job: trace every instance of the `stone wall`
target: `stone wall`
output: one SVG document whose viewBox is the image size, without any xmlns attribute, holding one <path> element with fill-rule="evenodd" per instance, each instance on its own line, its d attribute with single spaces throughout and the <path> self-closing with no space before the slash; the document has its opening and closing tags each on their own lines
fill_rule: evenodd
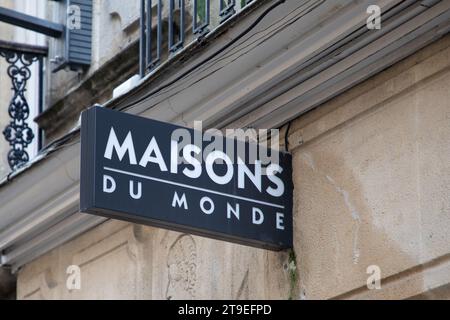
<svg viewBox="0 0 450 320">
<path fill-rule="evenodd" d="M 436 292 L 450 282 L 450 204 L 448 200 L 450 195 L 450 37 L 446 37 L 324 105 L 294 121 L 290 130 L 289 145 L 294 157 L 294 232 L 295 252 L 275 253 L 149 227 L 143 227 L 115 221 L 109 221 L 26 265 L 18 274 L 18 299 L 94 298 L 165 299 L 193 298 L 198 299 L 247 299 L 408 298 L 428 292 Z M 77 264 L 81 269 L 81 290 L 69 291 L 66 287 L 66 268 Z M 377 265 L 382 273 L 382 290 L 367 291 L 367 267 Z"/>
<path fill-rule="evenodd" d="M 27 266 L 19 273 L 18 288 L 18 298 L 23 299 L 200 299 L 220 298 L 253 299 L 288 298 L 290 293 L 288 263 L 287 253 L 278 254 L 168 231 L 160 229 L 132 225 L 115 221 L 109 221 L 75 240 L 53 251 Z M 66 287 L 66 268 L 71 265 L 78 265 L 81 270 L 81 290 L 68 291 Z"/>
<path fill-rule="evenodd" d="M 446 37 L 404 61 L 294 122 L 290 142 L 294 157 L 295 203 L 295 242 L 301 290 L 307 298 L 360 297 L 405 298 L 450 282 L 450 201 L 450 67 L 450 37 Z M 367 266 L 378 265 L 385 280 L 382 291 L 366 292 Z"/>
</svg>

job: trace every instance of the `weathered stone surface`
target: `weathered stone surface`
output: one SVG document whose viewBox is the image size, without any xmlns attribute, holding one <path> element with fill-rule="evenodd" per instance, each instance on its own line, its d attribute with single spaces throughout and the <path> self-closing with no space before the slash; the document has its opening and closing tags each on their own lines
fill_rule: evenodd
<svg viewBox="0 0 450 320">
<path fill-rule="evenodd" d="M 450 38 L 448 37 L 332 101 L 294 123 L 292 129 L 291 144 L 294 148 L 294 163 L 296 230 L 295 242 L 301 287 L 307 298 L 331 298 L 355 291 L 353 296 L 404 298 L 447 283 L 450 279 L 445 273 L 429 272 L 438 263 L 439 268 L 448 270 L 450 213 L 448 198 L 450 193 L 450 146 L 448 142 L 450 137 L 449 119 L 450 115 L 449 89 L 450 77 Z M 364 290 L 367 278 L 366 270 L 369 265 L 378 265 L 387 283 L 385 290 L 368 293 Z"/>
<path fill-rule="evenodd" d="M 289 139 L 294 158 L 294 235 L 296 259 L 287 252 L 275 253 L 149 227 L 142 227 L 120 222 L 109 221 L 26 265 L 18 274 L 18 295 L 19 299 L 38 298 L 53 298 L 220 299 L 224 298 L 275 299 L 299 298 L 303 299 L 350 298 L 370 299 L 415 297 L 428 291 L 435 292 L 450 282 L 450 206 L 448 200 L 450 193 L 450 125 L 450 37 L 449 36 L 293 122 Z M 74 263 L 81 267 L 82 289 L 69 291 L 66 287 L 66 268 Z M 367 266 L 379 265 L 382 276 L 382 290 L 367 291 Z"/>
<path fill-rule="evenodd" d="M 288 261 L 285 253 L 277 254 L 245 247 L 154 228 L 131 225 L 123 222 L 109 221 L 71 242 L 55 250 L 27 266 L 20 273 L 18 284 L 18 298 L 23 299 L 150 299 L 220 299 L 230 297 L 241 299 L 252 298 L 256 299 L 273 298 L 286 299 L 289 295 L 288 271 L 284 265 Z M 81 290 L 68 290 L 66 286 L 67 276 L 65 272 L 70 265 L 78 265 L 81 270 Z"/>
</svg>

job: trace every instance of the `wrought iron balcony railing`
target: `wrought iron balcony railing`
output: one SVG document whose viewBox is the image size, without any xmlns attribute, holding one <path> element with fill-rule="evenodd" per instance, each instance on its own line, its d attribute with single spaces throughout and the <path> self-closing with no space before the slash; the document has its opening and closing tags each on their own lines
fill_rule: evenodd
<svg viewBox="0 0 450 320">
<path fill-rule="evenodd" d="M 256 0 L 149 0 L 141 0 L 140 37 L 140 74 L 142 78 L 146 73 L 154 69 L 163 62 L 168 60 L 175 54 L 184 48 L 190 43 L 199 38 L 205 36 L 219 26 L 224 23 L 235 14 L 245 9 L 252 3 L 257 2 Z"/>
<path fill-rule="evenodd" d="M 26 148 L 37 139 L 38 149 L 40 149 L 42 141 L 41 136 L 41 132 L 35 133 L 31 128 L 28 123 L 31 114 L 29 102 L 26 97 L 27 85 L 32 75 L 31 66 L 35 63 L 39 63 L 39 68 L 38 101 L 31 102 L 38 108 L 38 113 L 42 112 L 43 106 L 43 59 L 47 54 L 47 48 L 38 46 L 26 45 L 0 41 L 0 56 L 4 58 L 8 65 L 6 72 L 11 80 L 11 87 L 13 94 L 9 103 L 8 112 L 11 119 L 9 123 L 3 131 L 3 135 L 8 142 L 11 148 L 7 155 L 8 163 L 11 169 L 15 170 L 22 165 L 29 161 L 29 155 Z"/>
</svg>

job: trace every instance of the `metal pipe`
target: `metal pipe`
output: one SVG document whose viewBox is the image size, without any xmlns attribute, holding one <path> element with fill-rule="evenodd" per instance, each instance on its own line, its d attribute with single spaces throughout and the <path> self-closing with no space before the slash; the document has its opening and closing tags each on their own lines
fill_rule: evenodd
<svg viewBox="0 0 450 320">
<path fill-rule="evenodd" d="M 7 23 L 30 30 L 46 35 L 51 37 L 58 38 L 62 37 L 64 30 L 64 25 L 56 23 L 29 15 L 18 12 L 14 10 L 8 9 L 0 6 L 0 21 Z"/>
<path fill-rule="evenodd" d="M 161 57 L 162 43 L 162 0 L 158 0 L 157 19 L 158 26 L 157 27 L 157 53 L 155 61 L 154 65 L 155 64 L 159 62 Z"/>
<path fill-rule="evenodd" d="M 35 55 L 47 56 L 48 52 L 48 47 L 44 46 L 32 45 L 21 43 L 0 40 L 0 49 L 2 49 L 12 51 L 25 53 Z"/>
<path fill-rule="evenodd" d="M 141 79 L 145 76 L 145 72 L 146 68 L 145 64 L 147 60 L 146 55 L 146 39 L 145 24 L 146 26 L 145 19 L 145 0 L 141 0 L 140 11 L 140 62 L 139 60 L 140 66 L 139 65 L 140 75 Z"/>
<path fill-rule="evenodd" d="M 38 60 L 39 75 L 38 77 L 39 85 L 39 89 L 38 114 L 40 115 L 44 110 L 44 63 L 43 59 L 44 59 L 41 55 Z M 43 145 L 44 136 L 44 132 L 43 129 L 38 126 L 38 152 L 42 149 Z"/>
<path fill-rule="evenodd" d="M 183 46 L 185 38 L 185 1 L 183 0 L 179 0 L 180 2 L 180 24 L 179 28 L 180 32 L 179 41 L 177 45 L 177 49 Z"/>
<path fill-rule="evenodd" d="M 146 33 L 146 65 L 145 69 L 147 69 L 152 63 L 152 0 L 147 0 L 146 5 L 146 29 L 145 27 Z"/>
<path fill-rule="evenodd" d="M 173 17 L 174 5 L 174 0 L 169 0 L 169 15 L 168 19 L 169 25 L 169 43 L 168 48 L 169 46 L 169 52 L 173 51 L 172 50 L 174 38 L 173 32 L 174 30 L 173 25 L 174 21 Z"/>
</svg>

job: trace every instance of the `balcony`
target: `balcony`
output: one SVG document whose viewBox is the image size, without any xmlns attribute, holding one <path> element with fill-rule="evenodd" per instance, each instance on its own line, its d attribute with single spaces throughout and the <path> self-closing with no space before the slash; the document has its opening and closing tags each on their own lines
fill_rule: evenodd
<svg viewBox="0 0 450 320">
<path fill-rule="evenodd" d="M 220 0 L 216 1 L 206 0 L 195 0 L 191 1 L 179 0 L 141 0 L 140 21 L 140 71 L 141 78 L 153 71 L 163 64 L 168 62 L 179 53 L 193 48 L 196 44 L 201 45 L 203 41 L 219 31 L 221 27 L 252 7 L 265 1 L 258 0 Z"/>
<path fill-rule="evenodd" d="M 44 58 L 47 54 L 47 48 L 45 47 L 13 43 L 12 42 L 0 41 L 0 57 L 4 58 L 8 66 L 6 72 L 11 82 L 12 97 L 9 103 L 8 110 L 10 120 L 3 132 L 4 137 L 10 146 L 10 150 L 7 154 L 7 160 L 11 170 L 15 170 L 29 161 L 30 157 L 29 153 L 27 149 L 32 143 L 36 143 L 37 149 L 41 149 L 42 145 L 42 133 L 39 129 L 35 133 L 29 124 L 29 120 L 31 113 L 30 104 L 33 104 L 33 109 L 37 109 L 39 114 L 43 109 L 43 82 Z M 30 102 L 26 97 L 27 85 L 33 75 L 32 70 L 37 70 L 38 86 L 37 98 Z M 37 69 L 32 67 L 36 64 L 38 65 Z"/>
</svg>

